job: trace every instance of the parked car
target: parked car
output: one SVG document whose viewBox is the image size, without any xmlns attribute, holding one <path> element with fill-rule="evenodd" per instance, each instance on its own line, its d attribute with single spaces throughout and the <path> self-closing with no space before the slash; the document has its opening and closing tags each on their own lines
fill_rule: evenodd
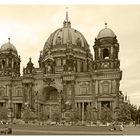
<svg viewBox="0 0 140 140">
<path fill-rule="evenodd" d="M 0 128 L 0 134 L 12 134 L 12 128 L 4 127 L 5 128 Z"/>
<path fill-rule="evenodd" d="M 56 122 L 52 122 L 49 124 L 53 125 L 56 125 Z"/>
<path fill-rule="evenodd" d="M 1 124 L 8 124 L 8 122 L 6 121 L 0 121 Z"/>
</svg>

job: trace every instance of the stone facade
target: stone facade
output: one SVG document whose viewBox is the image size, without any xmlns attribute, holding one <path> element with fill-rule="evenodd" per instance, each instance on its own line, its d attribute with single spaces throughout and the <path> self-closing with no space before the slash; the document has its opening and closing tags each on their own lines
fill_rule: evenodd
<svg viewBox="0 0 140 140">
<path fill-rule="evenodd" d="M 123 95 L 119 92 L 120 81 L 122 77 L 122 72 L 120 69 L 120 62 L 118 58 L 119 49 L 119 45 L 116 36 L 112 30 L 106 27 L 99 32 L 99 34 L 95 40 L 94 49 L 94 55 L 95 57 L 94 60 L 86 40 L 82 34 L 78 31 L 72 28 L 71 27 L 71 23 L 66 19 L 63 24 L 63 27 L 59 29 L 52 33 L 46 42 L 43 49 L 40 53 L 39 61 L 39 68 L 35 68 L 30 57 L 28 64 L 23 70 L 23 74 L 24 75 L 20 76 L 20 57 L 17 52 L 15 47 L 10 43 L 10 40 L 0 48 L 0 107 L 5 106 L 9 111 L 9 117 L 18 118 L 22 118 L 22 114 L 23 110 L 27 107 L 34 112 L 36 116 L 41 112 L 46 112 L 51 120 L 53 114 L 56 113 L 60 114 L 61 119 L 67 119 L 71 117 L 72 112 L 76 110 L 79 114 L 81 120 L 84 121 L 86 118 L 86 113 L 90 107 L 90 112 L 94 112 L 96 120 L 101 118 L 101 109 L 105 104 L 109 107 L 112 113 L 112 117 L 115 118 L 115 111 L 123 101 Z"/>
</svg>

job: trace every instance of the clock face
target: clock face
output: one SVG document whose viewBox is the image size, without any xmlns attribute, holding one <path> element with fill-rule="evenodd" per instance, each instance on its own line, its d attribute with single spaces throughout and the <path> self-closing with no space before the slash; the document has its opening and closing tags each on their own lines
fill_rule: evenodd
<svg viewBox="0 0 140 140">
<path fill-rule="evenodd" d="M 109 63 L 103 63 L 103 68 L 109 68 Z"/>
</svg>

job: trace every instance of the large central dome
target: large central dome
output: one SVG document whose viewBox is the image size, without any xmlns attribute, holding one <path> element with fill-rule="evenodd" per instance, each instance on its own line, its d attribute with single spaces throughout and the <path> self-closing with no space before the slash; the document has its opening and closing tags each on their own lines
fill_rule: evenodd
<svg viewBox="0 0 140 140">
<path fill-rule="evenodd" d="M 68 44 L 68 43 L 73 45 L 76 46 L 82 47 L 86 49 L 89 48 L 89 45 L 88 45 L 86 40 L 84 36 L 81 34 L 83 33 L 81 33 L 75 29 L 71 28 L 71 24 L 70 21 L 68 21 L 67 17 L 66 19 L 63 23 L 63 27 L 58 29 L 52 33 L 46 42 L 44 46 L 44 49 L 42 50 L 46 50 L 46 48 L 49 48 L 53 46 L 59 45 L 63 45 Z"/>
<path fill-rule="evenodd" d="M 67 72 L 84 72 L 91 71 L 92 67 L 92 62 L 93 58 L 89 48 L 89 46 L 86 40 L 82 34 L 78 31 L 75 29 L 71 28 L 71 24 L 69 20 L 68 19 L 68 13 L 66 13 L 66 18 L 63 23 L 63 27 L 58 29 L 51 34 L 45 43 L 44 48 L 43 46 L 43 51 L 41 51 L 39 61 L 39 66 L 43 68 L 45 73 L 63 73 L 64 71 Z M 49 72 L 48 70 L 49 68 Z"/>
</svg>

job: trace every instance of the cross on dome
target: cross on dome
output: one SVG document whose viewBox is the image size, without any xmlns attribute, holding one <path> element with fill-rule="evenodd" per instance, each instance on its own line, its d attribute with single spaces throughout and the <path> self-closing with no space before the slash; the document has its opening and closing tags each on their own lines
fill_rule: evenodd
<svg viewBox="0 0 140 140">
<path fill-rule="evenodd" d="M 66 15 L 65 19 L 63 23 L 63 27 L 68 28 L 72 27 L 71 26 L 71 24 L 68 17 L 68 7 L 66 7 Z"/>
<path fill-rule="evenodd" d="M 109 23 L 105 22 L 105 28 L 107 28 L 107 24 Z"/>
<path fill-rule="evenodd" d="M 66 7 L 66 19 L 65 19 L 68 23 L 68 7 Z"/>
<path fill-rule="evenodd" d="M 10 42 L 10 36 L 8 39 L 8 42 Z"/>
</svg>

